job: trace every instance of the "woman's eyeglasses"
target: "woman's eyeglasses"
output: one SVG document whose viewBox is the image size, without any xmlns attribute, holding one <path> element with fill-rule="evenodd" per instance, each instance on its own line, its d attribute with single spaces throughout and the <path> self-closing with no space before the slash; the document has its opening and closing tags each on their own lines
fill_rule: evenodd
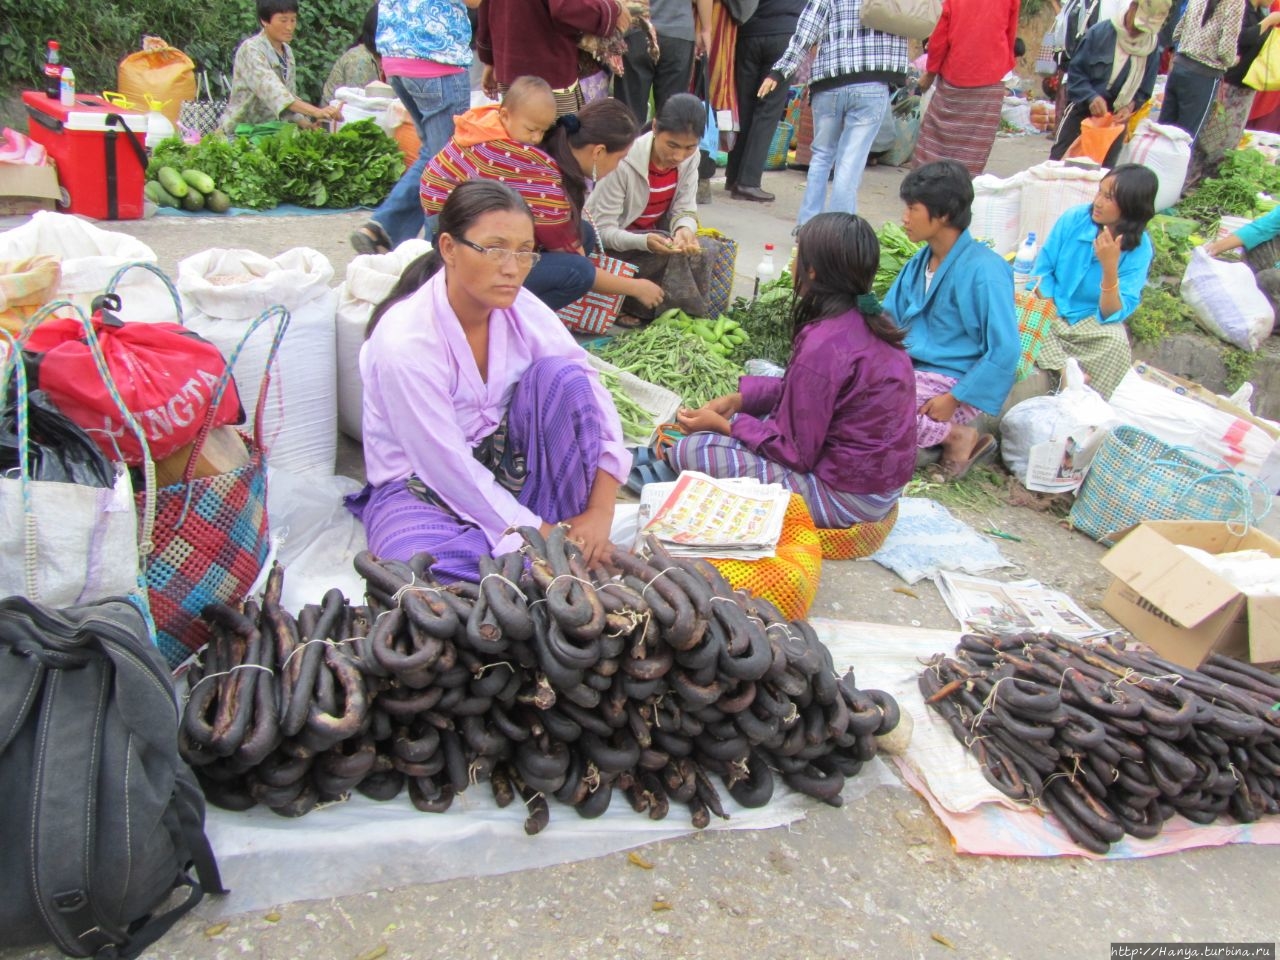
<svg viewBox="0 0 1280 960">
<path fill-rule="evenodd" d="M 521 269 L 531 269 L 542 258 L 540 253 L 529 251 L 515 251 L 500 247 L 485 247 L 463 237 L 454 237 L 457 241 L 483 255 L 494 264 L 500 266 L 505 266 L 513 259 Z"/>
</svg>

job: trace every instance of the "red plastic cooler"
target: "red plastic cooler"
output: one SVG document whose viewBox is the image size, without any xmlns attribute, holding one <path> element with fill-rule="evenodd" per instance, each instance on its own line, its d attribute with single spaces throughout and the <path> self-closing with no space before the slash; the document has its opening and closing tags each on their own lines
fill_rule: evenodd
<svg viewBox="0 0 1280 960">
<path fill-rule="evenodd" d="M 97 219 L 120 220 L 137 219 L 143 216 L 145 174 L 147 159 L 144 144 L 148 120 L 144 113 L 119 108 L 94 95 L 78 94 L 72 107 L 39 92 L 26 91 L 21 95 L 30 118 L 30 137 L 43 145 L 56 164 L 60 185 L 69 197 L 68 211 Z"/>
</svg>

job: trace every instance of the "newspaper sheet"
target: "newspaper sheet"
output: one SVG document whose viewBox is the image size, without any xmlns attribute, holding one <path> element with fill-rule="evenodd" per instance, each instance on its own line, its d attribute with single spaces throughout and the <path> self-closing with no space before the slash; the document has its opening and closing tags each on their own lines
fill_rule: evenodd
<svg viewBox="0 0 1280 960">
<path fill-rule="evenodd" d="M 642 529 L 658 538 L 673 555 L 716 558 L 757 559 L 774 556 L 791 493 L 778 484 L 763 484 L 751 478 L 718 479 L 696 471 L 683 471 L 675 482 L 646 484 L 641 496 L 642 517 L 647 507 L 650 519 Z"/>
<path fill-rule="evenodd" d="M 1103 627 L 1091 618 L 1066 594 L 1048 588 L 1034 580 L 1002 582 L 942 571 L 936 577 L 939 590 L 948 608 L 961 624 L 971 628 L 983 627 L 996 630 L 1025 630 L 1035 632 L 1051 631 L 1079 640 L 1101 637 L 1113 632 Z"/>
</svg>

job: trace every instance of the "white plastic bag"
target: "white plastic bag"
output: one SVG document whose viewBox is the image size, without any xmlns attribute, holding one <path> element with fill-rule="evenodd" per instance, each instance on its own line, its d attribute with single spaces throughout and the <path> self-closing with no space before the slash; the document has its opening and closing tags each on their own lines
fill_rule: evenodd
<svg viewBox="0 0 1280 960">
<path fill-rule="evenodd" d="M 1159 184 L 1155 204 L 1156 211 L 1167 209 L 1177 203 L 1181 195 L 1192 151 L 1192 136 L 1182 129 L 1170 124 L 1159 124 L 1147 118 L 1140 122 L 1128 143 L 1122 148 L 1118 162 L 1139 164 L 1147 167 L 1155 173 Z"/>
<path fill-rule="evenodd" d="M 395 95 L 388 97 L 368 96 L 364 87 L 339 87 L 334 92 L 334 99 L 342 104 L 342 119 L 338 127 L 365 119 L 373 119 L 384 131 L 389 132 L 386 123 L 386 115 L 392 104 L 400 103 Z"/>
<path fill-rule="evenodd" d="M 1274 310 L 1268 297 L 1257 287 L 1252 270 L 1246 263 L 1221 261 L 1212 257 L 1201 247 L 1193 251 L 1182 280 L 1181 297 L 1193 310 L 1197 321 L 1205 330 L 1243 350 L 1255 352 L 1270 335 L 1274 325 Z"/>
<path fill-rule="evenodd" d="M 348 265 L 344 281 L 337 289 L 336 328 L 336 361 L 338 416 L 339 427 L 344 434 L 356 440 L 362 439 L 362 383 L 359 365 L 359 352 L 365 338 L 365 329 L 374 307 L 388 296 L 406 266 L 431 249 L 430 243 L 421 239 L 409 239 L 386 254 L 357 256 Z"/>
<path fill-rule="evenodd" d="M 1001 110 L 1001 120 L 1018 130 L 1025 133 L 1034 133 L 1038 132 L 1031 122 L 1031 107 L 1029 101 L 1023 97 L 1005 96 Z"/>
<path fill-rule="evenodd" d="M 267 401 L 264 417 L 264 437 L 269 465 L 302 473 L 333 475 L 337 440 L 335 317 L 337 293 L 330 285 L 334 268 L 322 254 L 310 248 L 296 248 L 271 259 L 247 250 L 210 249 L 179 262 L 177 284 L 184 303 L 186 326 L 215 344 L 228 358 L 251 322 L 270 306 L 281 305 L 290 311 L 290 321 L 271 381 L 272 398 Z M 254 409 L 274 331 L 264 325 L 247 343 L 233 370 L 245 410 Z"/>
<path fill-rule="evenodd" d="M 77 216 L 40 210 L 21 226 L 0 234 L 0 261 L 21 261 L 40 255 L 52 256 L 60 262 L 61 279 L 54 293 L 54 299 L 67 299 L 89 312 L 93 298 L 104 292 L 114 274 L 123 266 L 137 262 L 157 263 L 157 255 L 150 247 L 130 235 L 102 229 Z M 125 320 L 142 322 L 175 321 L 175 306 L 171 295 L 162 281 L 148 270 L 134 270 L 126 274 L 117 289 L 123 304 L 121 315 Z"/>
<path fill-rule="evenodd" d="M 1042 244 L 1046 241 L 1055 223 L 1069 209 L 1092 201 L 1106 172 L 1099 168 L 1087 168 L 1070 165 L 1059 161 L 1046 161 L 1023 172 L 1024 180 L 1020 197 L 1018 240 L 1035 231 L 1038 241 Z"/>
<path fill-rule="evenodd" d="M 969 229 L 975 239 L 991 242 L 995 251 L 1003 257 L 1017 249 L 1022 237 L 1019 232 L 1023 185 L 1027 179 L 1020 173 L 1008 178 L 1000 178 L 986 173 L 973 179 L 974 198 Z"/>
<path fill-rule="evenodd" d="M 1280 446 L 1274 426 L 1259 418 L 1245 419 L 1150 378 L 1161 379 L 1158 373 L 1143 374 L 1149 370 L 1146 364 L 1138 364 L 1124 376 L 1110 399 L 1110 404 L 1123 422 L 1152 434 L 1170 445 L 1193 448 L 1214 462 L 1224 461 L 1242 473 L 1269 481 L 1268 459 L 1277 458 L 1273 462 L 1280 467 Z"/>
<path fill-rule="evenodd" d="M 1056 394 L 1030 398 L 1017 404 L 1002 418 L 1000 426 L 1000 451 L 1006 467 L 1030 490 L 1055 493 L 1072 492 L 1078 489 L 1097 449 L 1106 433 L 1122 421 L 1099 393 L 1085 384 L 1083 373 L 1075 359 L 1070 358 L 1063 375 L 1063 389 Z"/>
</svg>

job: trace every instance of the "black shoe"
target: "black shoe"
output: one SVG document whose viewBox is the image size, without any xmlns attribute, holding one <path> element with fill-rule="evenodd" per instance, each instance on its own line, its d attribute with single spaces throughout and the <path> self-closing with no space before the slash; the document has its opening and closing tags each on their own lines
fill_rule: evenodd
<svg viewBox="0 0 1280 960">
<path fill-rule="evenodd" d="M 371 255 L 388 253 L 391 248 L 390 240 L 385 231 L 376 221 L 369 221 L 350 235 L 349 239 L 354 249 L 361 255 Z"/>
<path fill-rule="evenodd" d="M 735 190 L 737 185 L 735 181 L 731 181 L 726 179 L 724 186 L 725 191 L 731 193 Z"/>
<path fill-rule="evenodd" d="M 764 190 L 759 187 L 743 186 L 735 186 L 731 194 L 735 199 L 746 200 L 756 202 L 771 202 L 775 200 L 775 195 Z"/>
</svg>

